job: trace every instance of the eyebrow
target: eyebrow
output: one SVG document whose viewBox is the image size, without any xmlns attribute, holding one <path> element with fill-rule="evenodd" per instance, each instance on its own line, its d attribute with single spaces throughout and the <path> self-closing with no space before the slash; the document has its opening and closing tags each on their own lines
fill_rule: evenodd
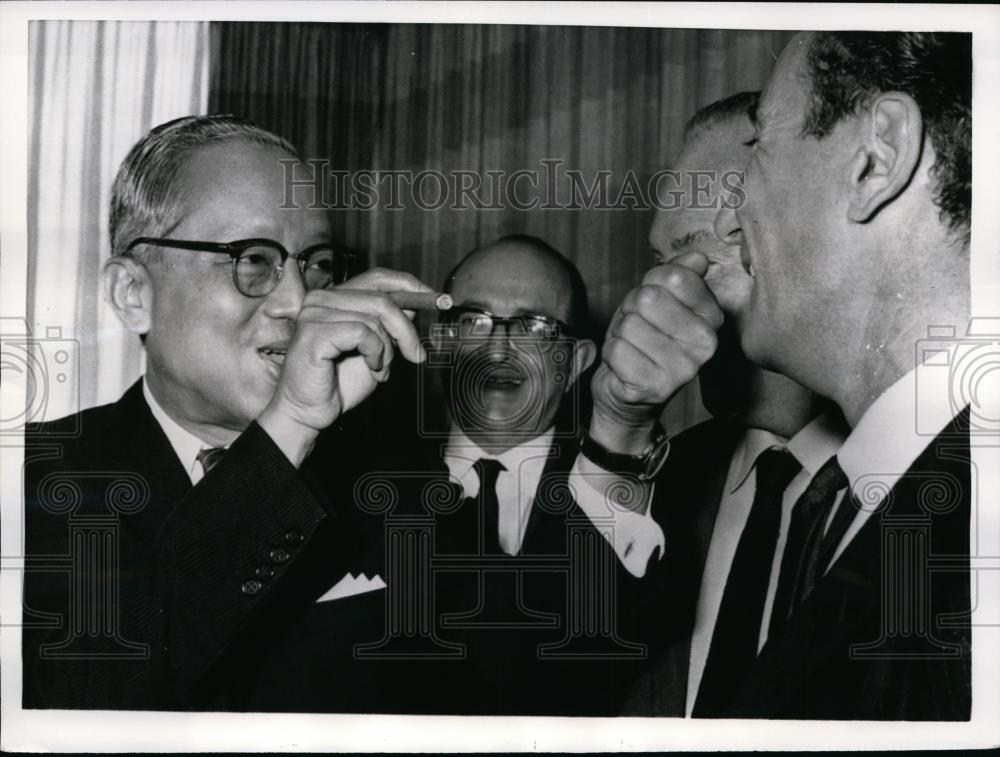
<svg viewBox="0 0 1000 757">
<path fill-rule="evenodd" d="M 709 236 L 708 232 L 704 230 L 698 230 L 687 234 L 670 242 L 670 248 L 675 251 L 679 251 L 693 244 L 693 243 Z"/>
</svg>

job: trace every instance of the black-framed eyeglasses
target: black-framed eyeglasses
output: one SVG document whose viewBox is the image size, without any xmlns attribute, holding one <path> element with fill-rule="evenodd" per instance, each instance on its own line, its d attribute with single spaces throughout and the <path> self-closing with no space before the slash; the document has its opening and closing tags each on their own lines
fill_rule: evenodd
<svg viewBox="0 0 1000 757">
<path fill-rule="evenodd" d="M 295 260 L 306 290 L 322 289 L 342 283 L 348 278 L 353 252 L 343 247 L 327 242 L 312 245 L 295 255 L 290 254 L 279 242 L 264 238 L 255 238 L 223 243 L 143 237 L 131 241 L 125 251 L 126 255 L 141 244 L 229 255 L 232 261 L 232 273 L 234 284 L 240 293 L 249 297 L 263 297 L 274 291 L 280 281 L 286 260 L 290 257 Z"/>
<path fill-rule="evenodd" d="M 550 343 L 562 337 L 573 337 L 578 333 L 573 327 L 560 320 L 539 314 L 525 313 L 508 317 L 498 316 L 482 308 L 474 306 L 456 306 L 441 314 L 441 323 L 447 337 L 467 339 L 486 339 L 493 335 L 497 326 L 504 326 L 508 337 L 542 343 Z"/>
</svg>

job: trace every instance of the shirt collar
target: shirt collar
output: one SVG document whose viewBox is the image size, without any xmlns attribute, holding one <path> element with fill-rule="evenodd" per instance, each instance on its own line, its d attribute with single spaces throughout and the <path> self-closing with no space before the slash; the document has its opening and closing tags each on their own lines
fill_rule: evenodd
<svg viewBox="0 0 1000 757">
<path fill-rule="evenodd" d="M 832 410 L 821 414 L 808 423 L 788 441 L 787 448 L 796 458 L 811 479 L 830 458 L 838 452 L 844 442 L 848 429 L 840 413 Z"/>
<path fill-rule="evenodd" d="M 861 491 L 890 491 L 935 436 L 941 432 L 961 409 L 953 407 L 950 364 L 955 355 L 953 349 L 935 355 L 904 375 L 879 396 L 863 414 L 838 453 L 838 459 L 857 497 Z"/>
<path fill-rule="evenodd" d="M 456 425 L 452 424 L 448 442 L 444 450 L 443 459 L 454 479 L 466 486 L 466 492 L 471 497 L 469 475 L 475 462 L 481 458 L 498 459 L 509 473 L 518 472 L 519 476 L 520 491 L 529 492 L 533 496 L 548 459 L 547 455 L 539 455 L 539 449 L 550 450 L 554 436 L 554 427 L 539 435 L 498 455 L 487 453 L 473 441 Z M 472 488 L 478 489 L 478 478 L 473 474 L 476 483 Z"/>
<path fill-rule="evenodd" d="M 142 385 L 144 397 L 154 417 L 164 432 L 173 449 L 192 481 L 198 478 L 198 469 L 197 454 L 202 450 L 210 446 L 174 421 L 157 401 L 150 390 L 147 382 L 143 379 Z"/>
<path fill-rule="evenodd" d="M 750 427 L 744 434 L 737 449 L 734 469 L 735 475 L 729 488 L 730 493 L 734 492 L 742 486 L 753 469 L 760 454 L 765 450 L 772 447 L 784 447 L 788 439 L 763 429 Z"/>
<path fill-rule="evenodd" d="M 847 429 L 840 415 L 832 410 L 821 414 L 808 423 L 789 440 L 765 429 L 749 428 L 743 438 L 737 453 L 739 457 L 734 481 L 729 493 L 734 492 L 742 486 L 753 469 L 761 453 L 770 447 L 784 447 L 792 454 L 811 478 L 829 458 L 835 454 L 844 442 Z"/>
</svg>

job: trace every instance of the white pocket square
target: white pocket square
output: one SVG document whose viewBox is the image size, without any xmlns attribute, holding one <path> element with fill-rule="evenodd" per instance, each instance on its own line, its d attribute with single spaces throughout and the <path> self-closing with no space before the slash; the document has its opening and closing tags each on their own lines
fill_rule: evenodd
<svg viewBox="0 0 1000 757">
<path fill-rule="evenodd" d="M 370 579 L 362 573 L 356 577 L 349 572 L 329 590 L 316 601 L 319 602 L 331 601 L 386 588 L 386 584 L 380 576 L 376 575 Z"/>
</svg>

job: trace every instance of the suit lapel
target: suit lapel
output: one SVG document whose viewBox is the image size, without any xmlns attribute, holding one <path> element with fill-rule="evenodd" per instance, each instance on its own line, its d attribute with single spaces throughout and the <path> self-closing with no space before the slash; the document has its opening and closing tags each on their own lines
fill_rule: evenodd
<svg viewBox="0 0 1000 757">
<path fill-rule="evenodd" d="M 179 501 L 191 488 L 190 479 L 161 427 L 152 414 L 144 399 L 141 378 L 113 406 L 109 421 L 110 428 L 103 433 L 109 445 L 119 446 L 107 458 L 123 460 L 122 469 L 132 471 L 141 476 L 148 488 L 148 503 L 134 514 L 123 517 L 123 524 L 134 531 L 142 539 L 152 542 L 172 503 Z"/>
<path fill-rule="evenodd" d="M 567 515 L 575 508 L 575 501 L 570 508 L 571 497 L 566 485 L 566 478 L 575 458 L 577 447 L 574 440 L 556 438 L 548 450 L 548 456 L 531 503 L 529 516 L 519 554 L 553 554 L 553 549 L 564 550 Z"/>
<path fill-rule="evenodd" d="M 890 699 L 902 703 L 913 693 L 886 689 L 880 696 L 870 682 L 900 681 L 906 674 L 907 662 L 892 653 L 892 642 L 881 620 L 888 598 L 882 596 L 886 570 L 907 570 L 908 560 L 901 567 L 883 564 L 892 555 L 885 550 L 893 528 L 925 530 L 929 554 L 968 555 L 969 480 L 968 437 L 962 443 L 962 429 L 967 429 L 967 416 L 963 413 L 924 450 L 868 519 L 808 597 L 774 638 L 769 638 L 747 680 L 735 714 L 750 715 L 768 712 L 772 715 L 808 716 L 819 708 L 830 717 L 874 717 L 873 710 L 889 706 L 884 717 L 904 717 L 891 709 Z M 968 573 L 948 573 L 955 585 L 927 584 L 929 634 L 935 635 L 938 625 L 937 614 L 945 610 L 960 613 L 968 609 Z M 859 658 L 857 650 L 886 641 L 885 654 Z M 941 492 L 949 492 L 946 503 L 940 502 Z M 899 612 L 913 611 L 905 601 Z M 855 701 L 848 702 L 848 691 L 854 691 Z M 910 575 L 910 592 L 916 579 Z"/>
</svg>

